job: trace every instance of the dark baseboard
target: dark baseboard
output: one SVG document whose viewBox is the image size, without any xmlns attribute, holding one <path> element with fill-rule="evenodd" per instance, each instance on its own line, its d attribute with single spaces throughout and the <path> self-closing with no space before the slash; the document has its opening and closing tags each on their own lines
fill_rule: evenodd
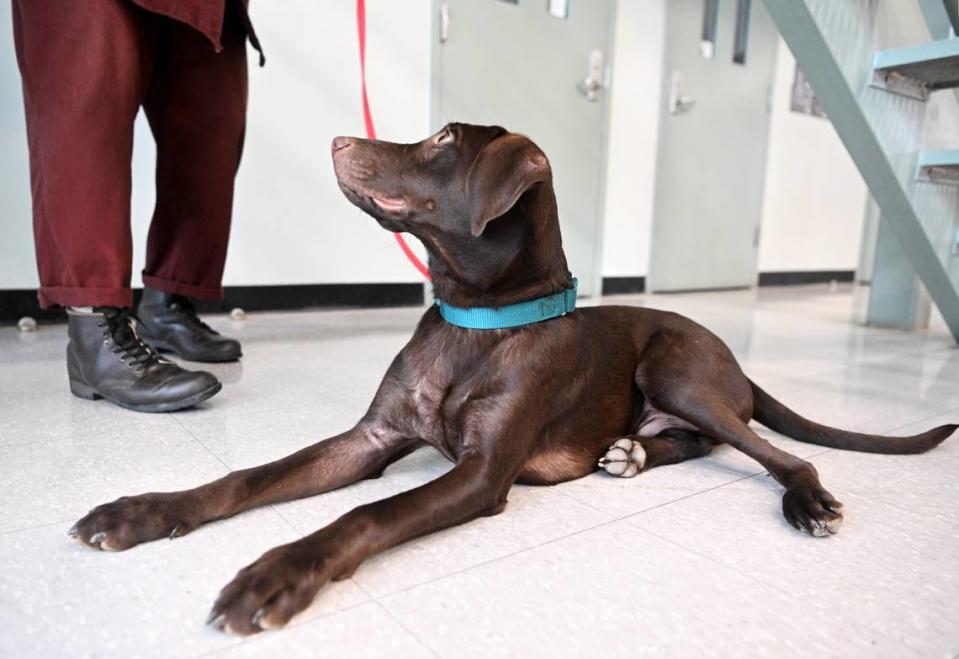
<svg viewBox="0 0 959 659">
<path fill-rule="evenodd" d="M 855 270 L 842 270 L 838 271 L 795 271 L 763 272 L 759 273 L 758 286 L 779 286 L 800 285 L 820 283 L 828 283 L 834 281 L 845 283 L 850 283 L 854 281 Z"/>
<path fill-rule="evenodd" d="M 419 283 L 347 283 L 341 284 L 246 286 L 229 286 L 224 288 L 224 299 L 214 302 L 197 302 L 197 309 L 206 313 L 227 312 L 236 307 L 249 311 L 298 310 L 320 308 L 366 308 L 404 306 L 418 306 L 424 303 L 423 285 Z M 63 322 L 67 316 L 61 308 L 41 310 L 39 306 L 35 289 L 18 289 L 14 290 L 0 290 L 0 323 L 14 323 L 26 315 L 43 322 Z M 141 290 L 134 290 L 134 305 L 139 299 Z"/>
<path fill-rule="evenodd" d="M 643 293 L 645 290 L 645 277 L 640 276 L 634 277 L 604 277 L 602 280 L 602 295 L 636 293 Z"/>
<path fill-rule="evenodd" d="M 784 286 L 835 282 L 850 283 L 854 281 L 855 270 L 843 270 L 839 271 L 793 271 L 763 272 L 758 274 L 758 286 Z M 604 277 L 602 281 L 602 294 L 607 295 L 616 294 L 639 293 L 645 292 L 645 277 L 641 276 L 633 277 Z M 719 290 L 717 289 L 702 289 L 706 290 Z"/>
<path fill-rule="evenodd" d="M 60 308 L 55 308 L 42 310 L 39 306 L 36 289 L 9 289 L 0 291 L 0 323 L 15 323 L 22 317 L 29 316 L 40 322 L 59 322 L 66 320 L 66 312 Z"/>
<path fill-rule="evenodd" d="M 197 304 L 198 309 L 207 312 L 227 312 L 236 307 L 249 311 L 297 310 L 317 308 L 362 308 L 416 306 L 424 304 L 424 288 L 422 283 L 343 283 L 338 284 L 285 285 L 265 286 L 241 286 L 225 287 L 223 300 L 215 302 L 202 302 Z"/>
<path fill-rule="evenodd" d="M 198 310 L 207 313 L 227 312 L 236 307 L 249 311 L 298 310 L 320 308 L 367 308 L 401 306 L 418 306 L 424 303 L 423 285 L 418 283 L 346 283 L 340 284 L 279 285 L 259 286 L 225 286 L 223 301 L 198 303 Z M 63 322 L 67 316 L 61 308 L 40 310 L 35 289 L 0 290 L 0 323 L 14 323 L 26 315 L 42 322 Z M 838 271 L 792 271 L 759 273 L 758 286 L 779 286 L 854 281 L 854 270 Z M 602 281 L 602 294 L 607 295 L 645 292 L 645 276 L 630 277 L 604 277 Z M 134 291 L 135 302 L 139 299 L 140 289 Z"/>
</svg>

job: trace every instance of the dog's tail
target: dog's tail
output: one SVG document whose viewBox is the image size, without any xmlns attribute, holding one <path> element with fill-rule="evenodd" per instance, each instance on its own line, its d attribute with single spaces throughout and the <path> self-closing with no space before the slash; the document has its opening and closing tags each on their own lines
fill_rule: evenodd
<svg viewBox="0 0 959 659">
<path fill-rule="evenodd" d="M 771 429 L 803 442 L 839 449 L 886 454 L 911 454 L 924 452 L 939 444 L 959 428 L 958 424 L 946 424 L 917 435 L 898 437 L 863 434 L 825 426 L 806 419 L 791 410 L 750 381 L 754 405 L 753 418 Z"/>
</svg>

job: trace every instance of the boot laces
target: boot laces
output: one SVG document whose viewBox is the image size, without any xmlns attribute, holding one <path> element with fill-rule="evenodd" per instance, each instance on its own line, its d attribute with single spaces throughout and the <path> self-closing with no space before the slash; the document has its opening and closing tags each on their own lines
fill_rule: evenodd
<svg viewBox="0 0 959 659">
<path fill-rule="evenodd" d="M 129 309 L 105 309 L 104 314 L 104 319 L 97 325 L 104 329 L 103 335 L 105 340 L 112 340 L 113 344 L 112 353 L 121 355 L 120 359 L 136 369 L 140 372 L 147 366 L 158 362 L 162 359 L 159 354 L 143 341 L 136 332 L 133 322 L 136 318 Z"/>
<path fill-rule="evenodd" d="M 183 320 L 195 330 L 205 331 L 214 335 L 220 334 L 199 318 L 194 305 L 188 298 L 174 294 L 171 298 L 169 307 L 182 312 Z"/>
</svg>

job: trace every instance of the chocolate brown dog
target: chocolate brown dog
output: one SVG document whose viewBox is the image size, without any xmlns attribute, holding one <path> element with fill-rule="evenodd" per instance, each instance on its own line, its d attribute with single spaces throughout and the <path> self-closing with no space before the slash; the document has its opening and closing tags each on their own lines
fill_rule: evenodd
<svg viewBox="0 0 959 659">
<path fill-rule="evenodd" d="M 746 378 L 727 347 L 707 329 L 677 314 L 632 307 L 601 306 L 509 329 L 466 329 L 446 321 L 436 306 L 426 311 L 408 344 L 391 364 L 367 413 L 354 428 L 268 465 L 236 472 L 193 490 L 126 497 L 94 509 L 70 530 L 83 544 L 118 551 L 149 540 L 184 535 L 204 523 L 259 506 L 322 493 L 379 474 L 389 463 L 428 443 L 456 464 L 454 468 L 429 484 L 353 510 L 311 536 L 271 550 L 243 570 L 223 589 L 211 613 L 211 624 L 242 635 L 282 625 L 309 605 L 325 582 L 347 578 L 368 557 L 406 540 L 503 510 L 513 482 L 551 484 L 586 476 L 601 462 L 610 473 L 629 474 L 707 454 L 715 443 L 725 442 L 759 461 L 785 488 L 783 511 L 790 524 L 816 535 L 835 534 L 842 520 L 842 505 L 821 486 L 814 466 L 772 446 L 748 427 L 750 418 L 799 440 L 836 448 L 889 453 L 916 453 L 932 448 L 958 428 L 948 424 L 913 437 L 878 437 L 826 427 L 799 417 Z M 406 145 L 339 137 L 332 144 L 335 170 L 344 195 L 388 230 L 410 232 L 426 244 L 437 298 L 456 308 L 499 308 L 569 290 L 573 286 L 562 248 L 550 167 L 544 154 L 528 139 L 500 128 L 452 124 L 422 143 Z"/>
</svg>

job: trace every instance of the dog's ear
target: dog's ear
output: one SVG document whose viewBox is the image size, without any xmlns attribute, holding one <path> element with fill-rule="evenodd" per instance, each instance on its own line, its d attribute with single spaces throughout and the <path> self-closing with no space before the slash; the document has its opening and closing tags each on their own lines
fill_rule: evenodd
<svg viewBox="0 0 959 659">
<path fill-rule="evenodd" d="M 536 184 L 546 181 L 549 175 L 549 165 L 545 155 L 525 136 L 509 133 L 489 142 L 476 157 L 467 175 L 466 188 L 471 210 L 471 233 L 477 237 L 482 234 L 488 222 L 506 213 L 526 191 Z"/>
</svg>

